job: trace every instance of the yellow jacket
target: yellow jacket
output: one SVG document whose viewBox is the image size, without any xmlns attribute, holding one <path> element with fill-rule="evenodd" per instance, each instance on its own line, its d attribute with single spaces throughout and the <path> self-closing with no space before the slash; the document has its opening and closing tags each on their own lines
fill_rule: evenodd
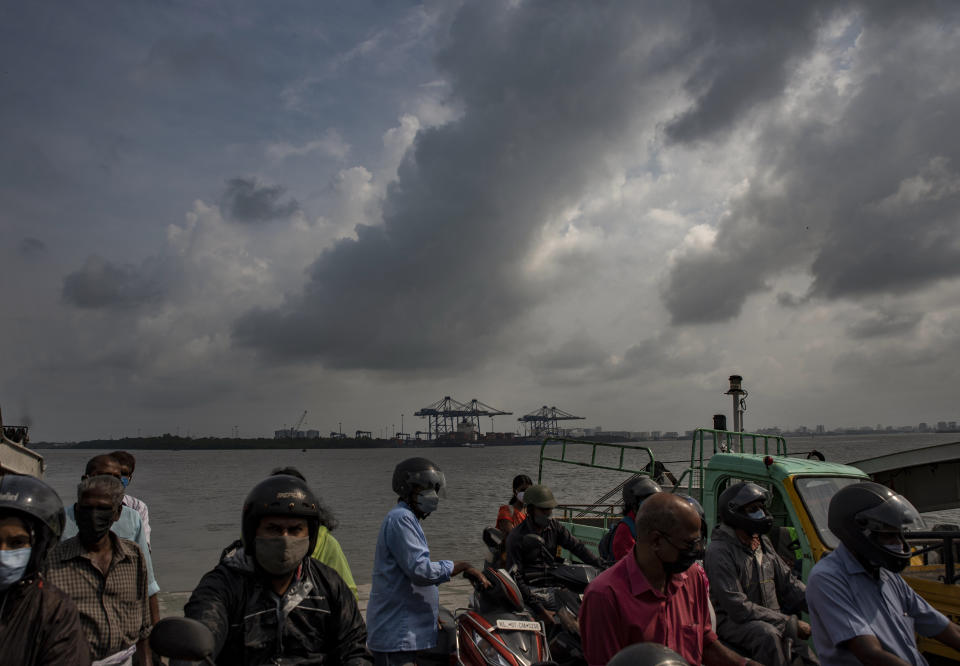
<svg viewBox="0 0 960 666">
<path fill-rule="evenodd" d="M 354 595 L 358 599 L 358 590 L 352 575 L 349 564 L 337 540 L 331 535 L 326 527 L 321 525 L 319 528 L 316 546 L 311 556 L 321 563 L 335 570 L 343 579 Z"/>
</svg>

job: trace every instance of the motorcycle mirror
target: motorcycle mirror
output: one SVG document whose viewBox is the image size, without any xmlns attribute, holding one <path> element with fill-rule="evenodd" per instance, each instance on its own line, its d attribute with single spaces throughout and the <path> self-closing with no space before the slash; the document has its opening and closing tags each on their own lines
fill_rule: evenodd
<svg viewBox="0 0 960 666">
<path fill-rule="evenodd" d="M 502 531 L 494 527 L 488 527 L 483 530 L 483 541 L 489 548 L 496 549 L 502 545 L 505 536 Z"/>
<path fill-rule="evenodd" d="M 205 625 L 194 619 L 182 617 L 168 617 L 160 620 L 153 628 L 150 634 L 149 643 L 152 649 L 162 656 L 178 660 L 213 663 L 210 657 L 215 649 L 215 643 L 213 635 Z"/>
</svg>

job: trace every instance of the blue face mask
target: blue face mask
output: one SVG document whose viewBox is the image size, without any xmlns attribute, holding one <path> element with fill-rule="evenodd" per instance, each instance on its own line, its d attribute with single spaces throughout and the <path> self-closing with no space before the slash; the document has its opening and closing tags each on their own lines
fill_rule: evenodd
<svg viewBox="0 0 960 666">
<path fill-rule="evenodd" d="M 121 475 L 120 480 L 124 488 L 126 488 L 129 484 L 131 480 L 131 477 L 127 476 L 122 476 Z"/>
<path fill-rule="evenodd" d="M 755 511 L 746 514 L 749 519 L 756 520 L 762 520 L 766 515 L 764 511 L 759 509 Z"/>
<path fill-rule="evenodd" d="M 0 590 L 5 590 L 22 578 L 30 559 L 32 548 L 28 547 L 14 550 L 0 550 Z"/>
</svg>

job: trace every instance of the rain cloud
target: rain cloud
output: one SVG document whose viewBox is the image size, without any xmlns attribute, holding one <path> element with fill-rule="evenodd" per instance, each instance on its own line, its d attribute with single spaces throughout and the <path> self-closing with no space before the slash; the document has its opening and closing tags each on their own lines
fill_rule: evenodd
<svg viewBox="0 0 960 666">
<path fill-rule="evenodd" d="M 287 190 L 279 185 L 263 185 L 253 178 L 242 178 L 238 177 L 227 180 L 227 186 L 220 205 L 221 212 L 224 217 L 240 223 L 253 224 L 288 218 L 301 209 L 296 199 L 282 200 Z"/>
<path fill-rule="evenodd" d="M 815 43 L 832 58 L 839 74 L 820 78 L 807 90 L 792 89 L 790 79 L 782 81 L 779 101 L 759 113 L 755 151 L 761 157 L 745 192 L 734 198 L 717 225 L 714 243 L 706 248 L 688 248 L 678 253 L 663 284 L 662 299 L 675 324 L 709 323 L 733 319 L 740 314 L 748 297 L 769 290 L 777 277 L 791 270 L 809 273 L 811 283 L 805 296 L 779 296 L 780 303 L 797 305 L 812 299 L 857 299 L 887 293 L 910 293 L 960 275 L 960 143 L 953 119 L 960 115 L 960 75 L 944 65 L 960 58 L 956 6 L 923 2 L 906 13 L 892 5 L 867 3 L 856 12 L 837 12 L 833 18 L 843 29 L 838 35 L 821 28 Z M 798 97 L 804 96 L 805 113 L 797 113 Z M 799 19 L 811 34 L 816 24 Z M 805 12 L 816 12 L 814 4 L 802 3 Z"/>
</svg>

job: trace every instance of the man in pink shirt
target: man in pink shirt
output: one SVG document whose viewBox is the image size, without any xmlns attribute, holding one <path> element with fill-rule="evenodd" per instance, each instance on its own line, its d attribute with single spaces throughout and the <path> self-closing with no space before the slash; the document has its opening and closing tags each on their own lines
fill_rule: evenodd
<svg viewBox="0 0 960 666">
<path fill-rule="evenodd" d="M 701 568 L 690 566 L 703 557 L 704 547 L 700 516 L 690 503 L 671 493 L 658 493 L 648 498 L 640 507 L 636 520 L 637 537 L 633 552 L 596 578 L 586 590 L 580 614 L 581 635 L 586 661 L 592 666 L 603 666 L 621 649 L 634 643 L 647 642 L 662 644 L 678 652 L 690 663 L 712 666 L 737 666 L 756 663 L 739 656 L 721 644 L 712 628 L 709 616 L 708 584 Z"/>
</svg>

